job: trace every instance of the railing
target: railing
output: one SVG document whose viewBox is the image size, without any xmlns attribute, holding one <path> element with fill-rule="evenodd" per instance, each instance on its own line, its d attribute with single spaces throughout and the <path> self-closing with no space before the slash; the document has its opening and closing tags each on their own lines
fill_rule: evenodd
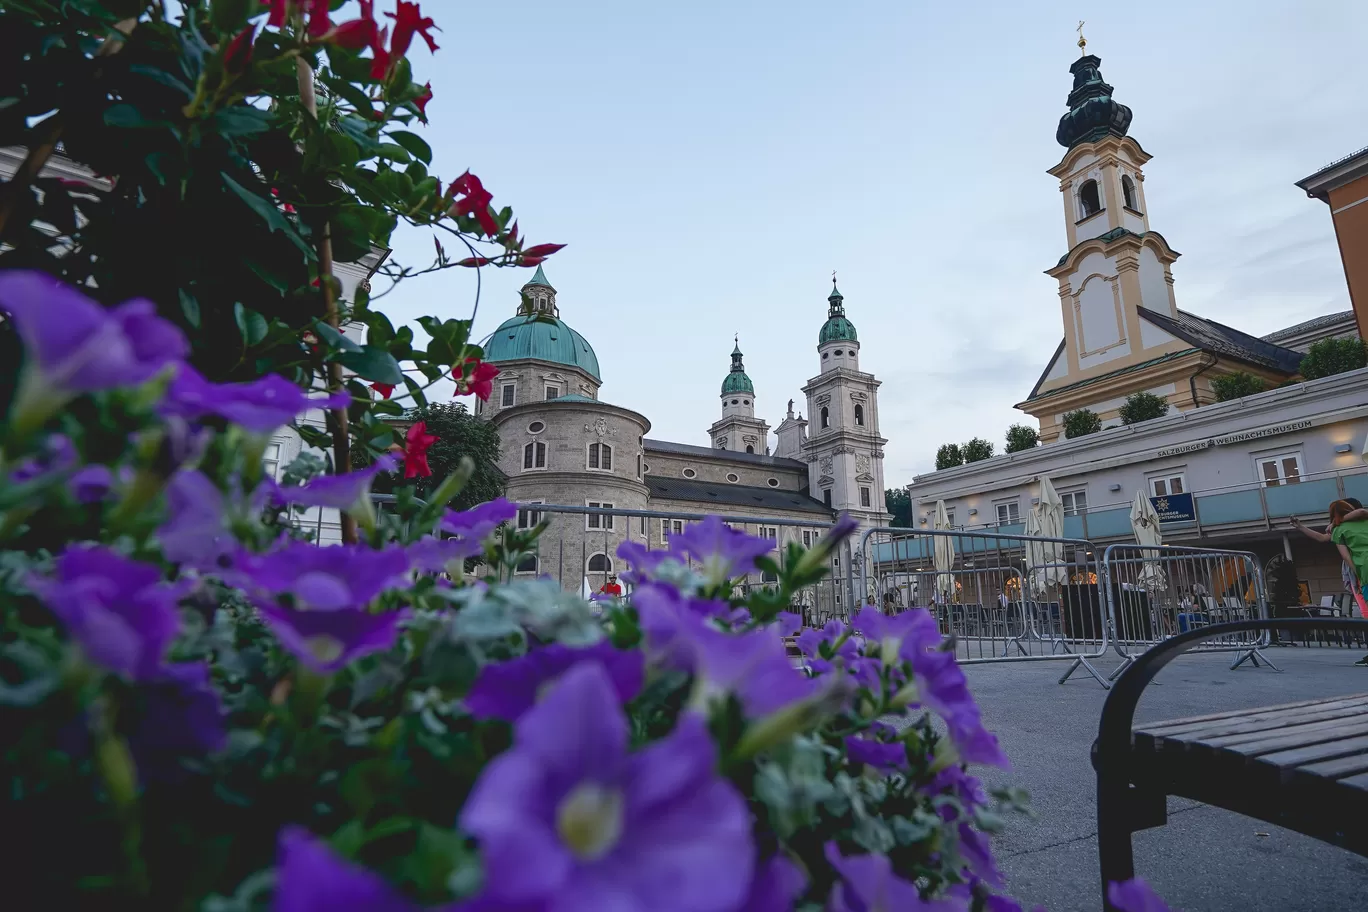
<svg viewBox="0 0 1368 912">
<path fill-rule="evenodd" d="M 1241 483 L 1193 492 L 1194 520 L 1185 522 L 1165 522 L 1165 534 L 1201 535 L 1205 530 L 1216 527 L 1260 525 L 1267 530 L 1274 528 L 1274 521 L 1323 515 L 1331 502 L 1351 496 L 1368 504 L 1368 468 L 1351 470 L 1334 470 L 1300 476 L 1299 481 L 1270 487 L 1261 481 Z M 1063 536 L 1093 541 L 1106 541 L 1131 536 L 1130 511 L 1132 501 L 1096 505 L 1064 518 Z M 984 534 L 1021 535 L 1024 531 L 1024 523 L 969 525 L 961 527 L 964 531 Z"/>
</svg>

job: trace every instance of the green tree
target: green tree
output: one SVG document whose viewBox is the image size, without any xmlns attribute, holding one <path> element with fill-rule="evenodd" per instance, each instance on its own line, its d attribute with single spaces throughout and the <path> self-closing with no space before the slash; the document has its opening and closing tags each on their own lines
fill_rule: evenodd
<svg viewBox="0 0 1368 912">
<path fill-rule="evenodd" d="M 958 444 L 949 443 L 941 446 L 937 451 L 935 465 L 937 470 L 941 470 L 962 465 L 966 462 Z"/>
<path fill-rule="evenodd" d="M 910 528 L 912 524 L 912 507 L 909 493 L 904 487 L 885 490 L 886 509 L 893 515 L 892 526 L 900 528 Z"/>
<path fill-rule="evenodd" d="M 1090 409 L 1084 408 L 1065 413 L 1063 420 L 1065 437 L 1069 439 L 1077 438 L 1098 432 L 1102 429 L 1100 417 Z"/>
<path fill-rule="evenodd" d="M 431 476 L 404 480 L 403 471 L 376 479 L 373 489 L 381 493 L 392 493 L 397 486 L 410 484 L 419 498 L 428 497 L 446 477 L 457 469 L 462 456 L 469 456 L 474 464 L 474 471 L 470 479 L 450 505 L 454 509 L 463 510 L 504 495 L 507 478 L 498 466 L 500 440 L 493 422 L 474 416 L 462 403 L 438 403 L 414 410 L 405 415 L 405 423 L 425 421 L 427 432 L 439 438 L 427 452 Z"/>
<path fill-rule="evenodd" d="M 1268 388 L 1262 379 L 1244 371 L 1238 371 L 1233 373 L 1215 377 L 1210 381 L 1218 403 L 1244 397 L 1264 392 Z"/>
<path fill-rule="evenodd" d="M 1368 366 L 1368 346 L 1361 339 L 1342 337 L 1323 339 L 1313 344 L 1301 362 L 1299 371 L 1304 379 L 1310 380 L 1358 369 Z"/>
<path fill-rule="evenodd" d="M 976 437 L 961 446 L 961 450 L 965 463 L 970 463 L 990 459 L 994 454 L 994 445 L 986 440 Z"/>
<path fill-rule="evenodd" d="M 1005 452 L 1010 454 L 1034 448 L 1038 445 L 1039 439 L 1038 431 L 1031 426 L 1020 424 L 1013 424 L 1008 429 L 1006 435 L 1006 445 Z"/>
<path fill-rule="evenodd" d="M 1130 425 L 1162 417 L 1169 411 L 1169 403 L 1164 398 L 1148 392 L 1142 391 L 1131 394 L 1119 409 L 1120 416 L 1123 424 Z"/>
</svg>

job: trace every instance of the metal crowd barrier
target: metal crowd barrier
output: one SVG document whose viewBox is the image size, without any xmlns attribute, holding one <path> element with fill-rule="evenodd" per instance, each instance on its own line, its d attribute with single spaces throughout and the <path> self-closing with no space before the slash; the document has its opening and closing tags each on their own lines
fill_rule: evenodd
<svg viewBox="0 0 1368 912">
<path fill-rule="evenodd" d="M 588 597 L 609 586 L 609 576 L 616 577 L 626 596 L 632 587 L 619 577 L 628 568 L 616 554 L 620 543 L 630 540 L 653 550 L 668 550 L 670 537 L 713 514 L 737 530 L 775 540 L 775 557 L 781 561 L 790 541 L 810 548 L 833 526 L 829 521 L 786 518 L 534 503 L 522 503 L 516 522 L 518 528 L 530 528 L 544 521 L 548 525 L 535 544 L 535 550 L 520 562 L 511 575 L 515 577 L 549 576 L 569 591 L 578 591 Z M 803 617 L 806 626 L 821 626 L 833 617 L 848 618 L 855 596 L 851 545 L 847 539 L 833 555 L 831 574 L 819 583 L 798 592 L 789 608 Z M 743 591 L 777 583 L 777 579 L 755 572 L 739 582 Z"/>
<path fill-rule="evenodd" d="M 1114 627 L 1114 648 L 1124 661 L 1110 676 L 1114 680 L 1142 653 L 1166 638 L 1213 624 L 1246 620 L 1263 620 L 1269 617 L 1264 580 L 1258 558 L 1251 553 L 1181 546 L 1145 546 L 1134 544 L 1108 545 L 1102 557 L 1102 574 Z M 1277 670 L 1261 650 L 1269 644 L 1268 631 L 1238 633 L 1204 642 L 1192 652 L 1226 651 L 1239 653 L 1232 670 L 1247 661 L 1256 667 L 1264 663 Z"/>
<path fill-rule="evenodd" d="M 1091 662 L 1106 655 L 1110 645 L 1107 603 L 1100 588 L 1101 566 L 1092 543 L 1079 539 L 1055 539 L 977 531 L 877 528 L 866 531 L 856 553 L 862 588 L 887 614 L 920 608 L 932 612 L 945 635 L 952 637 L 960 663 L 1056 661 L 1070 663 L 1060 680 L 1061 685 L 1081 668 L 1106 689 L 1110 684 Z"/>
</svg>

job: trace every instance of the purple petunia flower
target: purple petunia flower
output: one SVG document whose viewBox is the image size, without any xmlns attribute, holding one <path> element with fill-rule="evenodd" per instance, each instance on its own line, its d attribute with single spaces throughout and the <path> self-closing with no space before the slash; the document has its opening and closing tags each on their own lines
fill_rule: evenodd
<svg viewBox="0 0 1368 912">
<path fill-rule="evenodd" d="M 512 521 L 517 516 L 518 506 L 501 497 L 465 511 L 447 511 L 440 523 L 440 529 L 474 545 L 481 546 L 473 554 L 481 553 L 483 543 L 501 524 Z"/>
<path fill-rule="evenodd" d="M 650 548 L 644 544 L 628 540 L 619 545 L 616 552 L 618 557 L 631 568 L 619 576 L 621 580 L 634 586 L 638 586 L 656 579 L 662 570 L 668 567 L 679 573 L 688 573 L 687 568 L 680 556 L 669 550 Z"/>
<path fill-rule="evenodd" d="M 376 614 L 354 609 L 300 611 L 272 605 L 259 605 L 258 610 L 283 646 L 314 671 L 327 674 L 334 672 L 360 657 L 390 648 L 398 637 L 398 624 L 408 616 L 406 611 Z"/>
<path fill-rule="evenodd" d="M 405 550 L 414 568 L 429 573 L 446 572 L 451 561 L 461 561 L 483 553 L 483 544 L 458 538 L 441 538 L 433 536 L 427 536 L 407 546 Z"/>
<path fill-rule="evenodd" d="M 107 466 L 92 464 L 76 471 L 67 482 L 67 488 L 78 503 L 87 504 L 97 503 L 107 498 L 113 486 L 113 474 Z"/>
<path fill-rule="evenodd" d="M 871 738 L 859 737 L 846 737 L 845 744 L 850 761 L 865 765 L 881 771 L 890 772 L 900 770 L 907 766 L 908 760 L 905 746 L 902 742 L 886 743 Z"/>
<path fill-rule="evenodd" d="M 535 649 L 525 655 L 508 661 L 492 663 L 483 668 L 466 698 L 467 707 L 475 718 L 496 718 L 515 721 L 536 703 L 540 693 L 570 669 L 586 661 L 600 664 L 605 669 L 621 704 L 629 702 L 641 691 L 644 678 L 644 656 L 638 650 L 626 651 L 615 648 L 611 642 L 604 640 L 592 646 L 579 648 L 553 644 Z"/>
<path fill-rule="evenodd" d="M 265 554 L 239 552 L 231 582 L 250 591 L 278 596 L 293 595 L 297 608 L 327 611 L 364 607 L 408 572 L 409 562 L 402 549 L 396 547 L 379 550 L 357 545 L 318 546 L 293 539 Z"/>
<path fill-rule="evenodd" d="M 10 473 L 8 481 L 12 484 L 23 484 L 50 475 L 69 471 L 76 465 L 78 454 L 70 438 L 62 434 L 49 434 L 43 439 L 40 452 L 18 464 Z"/>
<path fill-rule="evenodd" d="M 834 843 L 826 843 L 825 856 L 842 878 L 833 888 L 828 908 L 832 912 L 883 912 L 888 909 L 903 912 L 964 912 L 968 907 L 965 903 L 954 899 L 923 900 L 915 884 L 901 879 L 893 873 L 890 860 L 885 855 L 873 854 L 854 856 L 842 856 Z"/>
<path fill-rule="evenodd" d="M 25 346 L 25 369 L 15 401 L 15 411 L 40 402 L 46 415 L 74 394 L 144 384 L 169 364 L 182 360 L 190 349 L 182 333 L 172 324 L 158 317 L 153 302 L 142 299 L 131 300 L 109 310 L 75 289 L 41 272 L 22 270 L 0 272 L 0 308 L 10 316 Z"/>
<path fill-rule="evenodd" d="M 277 849 L 277 875 L 273 907 L 276 912 L 406 912 L 416 912 L 418 907 L 406 899 L 380 875 L 341 858 L 324 842 L 298 826 L 281 829 Z"/>
<path fill-rule="evenodd" d="M 848 630 L 839 619 L 831 619 L 822 629 L 806 628 L 797 636 L 796 643 L 802 653 L 808 660 L 808 666 L 815 672 L 820 674 L 830 672 L 836 667 L 832 661 L 823 656 L 821 646 L 826 643 L 830 649 Z M 859 649 L 857 642 L 852 638 L 847 638 L 836 651 L 832 658 L 840 657 L 847 668 L 857 659 Z"/>
<path fill-rule="evenodd" d="M 638 613 L 639 623 L 653 657 L 676 667 L 691 668 L 693 663 L 693 646 L 686 634 L 704 620 L 710 618 L 721 618 L 732 611 L 730 603 L 723 600 L 706 600 L 683 596 L 673 587 L 659 583 L 648 583 L 637 587 L 633 593 L 632 602 Z"/>
<path fill-rule="evenodd" d="M 279 492 L 280 499 L 285 503 L 303 506 L 328 507 L 350 512 L 372 510 L 370 498 L 373 481 L 378 474 L 393 472 L 397 465 L 396 458 L 387 454 L 379 457 L 371 466 L 355 471 L 338 475 L 322 475 L 314 478 L 302 485 L 294 487 L 280 487 Z"/>
<path fill-rule="evenodd" d="M 1137 877 L 1127 881 L 1109 883 L 1107 887 L 1108 900 L 1120 912 L 1175 912 L 1160 898 L 1143 878 Z"/>
<path fill-rule="evenodd" d="M 172 381 L 161 407 L 161 414 L 192 420 L 214 415 L 258 434 L 269 433 L 310 409 L 330 409 L 344 407 L 351 401 L 348 394 L 340 392 L 318 399 L 309 399 L 308 392 L 280 375 L 272 374 L 244 383 L 216 384 L 209 381 L 188 365 L 182 364 Z"/>
<path fill-rule="evenodd" d="M 243 516 L 260 511 L 275 490 L 274 481 L 266 480 L 247 498 L 238 491 L 225 496 L 212 481 L 198 471 L 182 470 L 173 476 L 166 489 L 167 517 L 156 533 L 165 559 L 200 571 L 221 573 L 232 566 L 237 556 L 238 544 L 231 531 L 234 516 Z"/>
<path fill-rule="evenodd" d="M 755 559 L 771 552 L 776 547 L 773 539 L 755 537 L 731 528 L 716 516 L 710 516 L 700 522 L 686 527 L 683 532 L 671 537 L 670 550 L 697 563 L 708 586 L 718 586 L 735 577 L 746 575 L 756 570 Z"/>
<path fill-rule="evenodd" d="M 775 617 L 775 626 L 780 635 L 786 637 L 793 636 L 803 629 L 803 620 L 800 614 L 792 612 L 779 612 Z"/>
<path fill-rule="evenodd" d="M 797 865 L 782 855 L 776 855 L 765 861 L 757 864 L 746 901 L 737 907 L 737 912 L 792 912 L 795 902 L 807 885 L 807 878 Z"/>
<path fill-rule="evenodd" d="M 53 578 L 30 577 L 29 586 L 65 626 L 90 662 L 132 679 L 148 679 L 161 674 L 163 657 L 179 631 L 180 623 L 177 604 L 193 585 L 189 580 L 173 585 L 164 584 L 158 567 L 127 559 L 104 546 L 72 546 L 57 557 Z"/>
<path fill-rule="evenodd" d="M 223 707 L 218 694 L 212 685 L 209 668 L 205 662 L 167 664 L 159 676 L 146 682 L 139 692 L 141 701 L 134 730 L 130 734 L 129 744 L 140 771 L 147 778 L 168 779 L 175 774 L 175 759 L 184 756 L 200 756 L 221 750 L 227 743 Z"/>
<path fill-rule="evenodd" d="M 604 909 L 649 909 L 655 912 L 733 912 L 750 888 L 754 856 L 750 814 L 743 798 L 715 770 L 716 749 L 700 720 L 686 715 L 672 734 L 629 755 L 629 726 L 607 672 L 598 663 L 582 663 L 569 670 L 516 725 L 514 746 L 487 765 L 461 811 L 460 826 L 477 839 L 485 869 L 488 900 L 544 902 L 558 912 L 597 912 Z"/>
</svg>

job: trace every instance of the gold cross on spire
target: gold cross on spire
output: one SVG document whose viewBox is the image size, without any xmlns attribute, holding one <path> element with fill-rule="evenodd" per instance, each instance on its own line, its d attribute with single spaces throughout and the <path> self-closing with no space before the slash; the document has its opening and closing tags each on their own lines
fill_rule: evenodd
<svg viewBox="0 0 1368 912">
<path fill-rule="evenodd" d="M 1077 44 L 1082 54 L 1086 54 L 1086 39 L 1083 35 L 1083 28 L 1086 21 L 1080 20 L 1076 29 L 1079 36 Z"/>
<path fill-rule="evenodd" d="M 833 285 L 835 285 L 837 280 L 837 274 L 836 270 L 833 270 L 832 277 L 833 281 Z"/>
</svg>

